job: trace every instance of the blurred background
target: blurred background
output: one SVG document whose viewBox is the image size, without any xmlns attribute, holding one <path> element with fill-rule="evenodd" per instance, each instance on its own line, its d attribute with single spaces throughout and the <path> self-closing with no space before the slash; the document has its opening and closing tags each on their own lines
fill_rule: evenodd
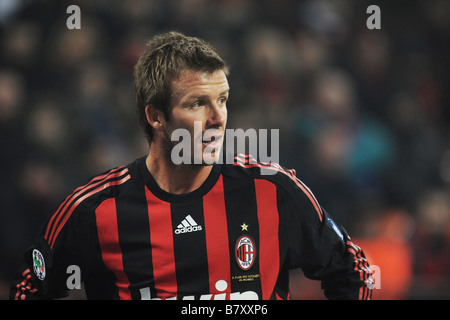
<svg viewBox="0 0 450 320">
<path fill-rule="evenodd" d="M 407 1 L 323 0 L 126 0 L 66 1 L 0 0 L 0 299 L 7 299 L 10 282 L 22 259 L 24 250 L 33 242 L 44 221 L 73 189 L 93 175 L 115 166 L 129 163 L 148 151 L 136 117 L 132 69 L 147 40 L 157 33 L 174 30 L 203 38 L 212 43 L 231 67 L 228 128 L 280 129 L 280 164 L 297 170 L 297 176 L 310 187 L 323 206 L 339 223 L 343 224 L 377 269 L 375 299 L 449 299 L 450 292 L 450 2 L 446 0 Z M 320 287 L 296 272 L 292 274 L 300 285 L 293 288 L 292 296 L 303 299 L 324 299 Z M 381 8 L 381 30 L 368 30 L 366 7 L 375 3 Z M 81 30 L 68 30 L 66 8 L 73 3 L 81 8 Z"/>
</svg>

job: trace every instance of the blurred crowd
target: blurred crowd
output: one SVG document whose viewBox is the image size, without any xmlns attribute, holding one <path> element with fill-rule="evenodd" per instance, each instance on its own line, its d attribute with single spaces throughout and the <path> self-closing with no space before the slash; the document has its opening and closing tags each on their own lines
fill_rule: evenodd
<svg viewBox="0 0 450 320">
<path fill-rule="evenodd" d="M 125 0 L 67 1 L 0 0 L 0 299 L 7 297 L 8 287 L 26 249 L 34 239 L 47 218 L 69 192 L 93 175 L 118 165 L 126 164 L 147 153 L 147 146 L 138 124 L 135 105 L 132 69 L 147 40 L 157 33 L 175 30 L 210 41 L 230 65 L 229 128 L 280 129 L 280 164 L 297 170 L 297 176 L 310 187 L 325 209 L 346 228 L 377 268 L 375 299 L 450 299 L 450 41 L 450 2 L 446 0 L 397 1 L 315 0 Z M 368 30 L 366 9 L 371 4 L 378 4 L 381 10 L 381 30 Z M 66 25 L 69 4 L 77 4 L 81 10 L 81 29 L 69 30 Z M 313 289 L 299 294 L 303 298 L 321 298 Z"/>
</svg>

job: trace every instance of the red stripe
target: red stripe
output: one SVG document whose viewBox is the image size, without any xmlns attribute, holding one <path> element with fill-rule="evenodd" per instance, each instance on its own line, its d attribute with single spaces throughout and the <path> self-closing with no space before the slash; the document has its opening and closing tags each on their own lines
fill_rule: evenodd
<svg viewBox="0 0 450 320">
<path fill-rule="evenodd" d="M 25 300 L 26 296 L 26 292 L 28 289 L 29 293 L 33 293 L 37 292 L 37 289 L 31 289 L 33 284 L 30 280 L 31 278 L 31 273 L 30 269 L 26 269 L 22 274 L 22 276 L 24 280 L 20 283 L 16 285 L 17 291 L 14 298 L 16 300 Z"/>
<path fill-rule="evenodd" d="M 260 238 L 260 252 L 259 257 L 261 281 L 262 299 L 266 300 L 270 299 L 272 293 L 273 293 L 278 276 L 279 270 L 279 239 L 278 235 L 279 219 L 277 204 L 276 186 L 266 180 L 255 180 L 255 185 Z"/>
<path fill-rule="evenodd" d="M 68 207 L 73 203 L 74 199 L 84 192 L 89 188 L 92 188 L 102 183 L 106 180 L 115 177 L 117 177 L 129 171 L 127 168 L 120 167 L 116 169 L 112 170 L 108 173 L 97 177 L 91 180 L 89 183 L 74 190 L 74 192 L 69 196 L 66 199 L 60 206 L 56 212 L 51 218 L 47 226 L 44 238 L 48 241 L 48 243 L 54 242 L 53 240 L 56 228 L 57 228 L 59 221 L 64 214 Z M 53 225 L 53 220 L 55 222 Z"/>
<path fill-rule="evenodd" d="M 102 253 L 102 258 L 105 265 L 108 269 L 113 271 L 117 279 L 116 284 L 119 290 L 119 298 L 122 300 L 131 300 L 131 295 L 129 289 L 130 283 L 123 267 L 123 257 L 119 242 L 116 206 L 115 198 L 110 198 L 101 203 L 95 211 L 99 241 Z"/>
<path fill-rule="evenodd" d="M 231 293 L 230 257 L 229 250 L 228 234 L 225 205 L 223 183 L 223 179 L 221 175 L 213 189 L 203 198 L 204 216 L 206 244 L 207 250 L 208 266 L 210 289 L 210 294 L 227 293 Z M 218 291 L 215 286 L 218 280 L 225 280 L 228 285 L 226 291 Z"/>
<path fill-rule="evenodd" d="M 110 181 L 100 185 L 74 202 L 70 209 L 67 213 L 50 239 L 50 247 L 52 248 L 59 233 L 73 212 L 77 207 L 80 204 L 86 199 L 99 192 L 109 187 L 119 185 L 124 183 L 132 177 L 128 174 L 120 180 Z M 121 172 L 116 173 L 109 178 L 114 178 L 120 176 Z"/>
<path fill-rule="evenodd" d="M 158 298 L 164 299 L 177 296 L 177 286 L 174 254 L 173 233 L 173 229 L 172 225 L 170 203 L 162 201 L 152 194 L 146 186 L 145 191 L 148 207 L 148 213 L 150 232 L 150 238 L 152 250 L 152 258 L 155 287 Z"/>
<path fill-rule="evenodd" d="M 320 221 L 324 220 L 323 219 L 323 213 L 321 208 L 313 193 L 311 191 L 304 183 L 295 176 L 295 170 L 284 170 L 280 165 L 275 163 L 269 164 L 258 163 L 255 159 L 247 155 L 248 159 L 247 160 L 245 155 L 239 154 L 234 159 L 238 161 L 233 165 L 238 165 L 247 168 L 257 167 L 266 169 L 267 170 L 273 170 L 284 174 L 290 178 L 307 196 L 313 205 L 318 214 Z"/>
<path fill-rule="evenodd" d="M 360 247 L 356 245 L 353 241 L 349 240 L 348 239 L 347 243 L 347 251 L 354 255 L 354 261 L 355 265 L 354 270 L 358 271 L 360 275 L 360 280 L 366 284 L 360 288 L 359 295 L 359 299 L 362 300 L 366 299 L 370 299 L 371 289 L 367 288 L 367 282 L 368 278 L 371 274 L 371 271 L 368 262 L 362 255 L 362 251 Z"/>
</svg>

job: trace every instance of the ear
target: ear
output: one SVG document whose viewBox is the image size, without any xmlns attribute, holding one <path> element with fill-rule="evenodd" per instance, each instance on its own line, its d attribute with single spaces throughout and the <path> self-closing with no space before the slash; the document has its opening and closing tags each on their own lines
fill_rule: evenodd
<svg viewBox="0 0 450 320">
<path fill-rule="evenodd" d="M 145 107 L 145 112 L 147 120 L 147 121 L 151 127 L 155 130 L 159 130 L 162 126 L 162 120 L 163 120 L 162 116 L 162 112 L 157 109 L 156 108 L 153 104 L 150 104 Z"/>
</svg>

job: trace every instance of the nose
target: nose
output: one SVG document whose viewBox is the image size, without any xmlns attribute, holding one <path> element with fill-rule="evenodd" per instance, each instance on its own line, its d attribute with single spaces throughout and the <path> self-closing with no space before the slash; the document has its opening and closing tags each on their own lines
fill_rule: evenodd
<svg viewBox="0 0 450 320">
<path fill-rule="evenodd" d="M 225 105 L 221 105 L 215 102 L 210 105 L 210 111 L 208 116 L 207 125 L 209 127 L 222 127 L 226 123 L 227 115 L 227 110 Z"/>
</svg>

